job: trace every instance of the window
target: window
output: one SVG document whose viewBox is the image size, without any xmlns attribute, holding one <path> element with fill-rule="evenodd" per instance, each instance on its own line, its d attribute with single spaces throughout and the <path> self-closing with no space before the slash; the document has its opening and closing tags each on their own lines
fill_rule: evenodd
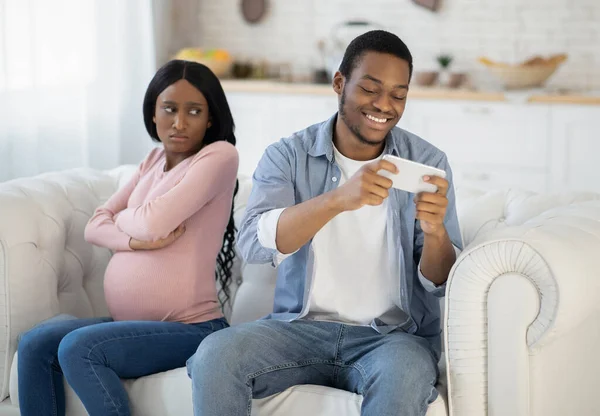
<svg viewBox="0 0 600 416">
<path fill-rule="evenodd" d="M 35 87 L 54 87 L 68 85 L 86 84 L 95 78 L 96 56 L 95 2 L 90 0 L 0 0 L 0 91 L 6 90 L 10 91 L 28 89 Z"/>
</svg>

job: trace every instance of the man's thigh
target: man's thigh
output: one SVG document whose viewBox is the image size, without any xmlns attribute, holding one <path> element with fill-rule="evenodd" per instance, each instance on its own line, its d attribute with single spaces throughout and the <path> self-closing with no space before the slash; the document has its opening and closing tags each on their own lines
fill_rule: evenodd
<svg viewBox="0 0 600 416">
<path fill-rule="evenodd" d="M 342 344 L 342 355 L 344 367 L 336 378 L 336 387 L 360 394 L 364 394 L 367 389 L 374 385 L 384 386 L 391 391 L 397 392 L 408 389 L 435 386 L 439 374 L 438 370 L 437 359 L 430 344 L 426 339 L 399 331 L 394 331 L 385 335 L 378 334 L 374 330 L 371 334 L 367 329 L 350 328 L 345 335 Z"/>
<path fill-rule="evenodd" d="M 294 385 L 303 384 L 332 385 L 336 355 L 336 347 L 342 325 L 333 323 L 307 321 L 301 320 L 290 322 L 274 320 L 261 320 L 235 326 L 215 333 L 207 338 L 191 361 L 192 366 L 205 367 L 198 360 L 216 359 L 232 365 L 237 376 L 250 384 L 254 398 L 263 398 L 282 391 Z"/>
</svg>

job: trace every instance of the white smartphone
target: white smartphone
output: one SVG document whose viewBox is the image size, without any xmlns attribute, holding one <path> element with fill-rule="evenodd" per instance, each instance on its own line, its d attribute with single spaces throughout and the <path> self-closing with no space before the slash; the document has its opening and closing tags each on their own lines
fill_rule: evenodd
<svg viewBox="0 0 600 416">
<path fill-rule="evenodd" d="M 381 170 L 377 173 L 394 181 L 392 187 L 409 192 L 417 194 L 423 192 L 429 192 L 433 193 L 437 192 L 437 186 L 433 184 L 425 182 L 423 176 L 437 176 L 446 179 L 446 171 L 416 162 L 391 155 L 384 155 L 383 159 L 393 163 L 398 169 L 398 173 L 394 174 L 386 170 Z"/>
</svg>

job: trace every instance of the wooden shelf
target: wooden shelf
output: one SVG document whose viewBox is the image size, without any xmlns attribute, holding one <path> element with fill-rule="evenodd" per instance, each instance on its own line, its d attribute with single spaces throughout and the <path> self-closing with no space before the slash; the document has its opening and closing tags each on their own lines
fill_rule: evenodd
<svg viewBox="0 0 600 416">
<path fill-rule="evenodd" d="M 332 96 L 335 94 L 329 84 L 322 84 L 289 83 L 266 80 L 223 80 L 222 84 L 225 91 L 231 93 L 255 93 L 274 94 Z M 499 102 L 510 100 L 503 92 L 487 91 L 481 91 L 462 89 L 429 88 L 415 86 L 410 88 L 409 99 L 453 100 Z M 546 95 L 535 93 L 524 100 L 525 102 L 534 103 L 565 104 L 600 105 L 600 96 L 591 96 L 574 94 L 570 95 Z M 527 93 L 523 92 L 525 98 Z"/>
</svg>

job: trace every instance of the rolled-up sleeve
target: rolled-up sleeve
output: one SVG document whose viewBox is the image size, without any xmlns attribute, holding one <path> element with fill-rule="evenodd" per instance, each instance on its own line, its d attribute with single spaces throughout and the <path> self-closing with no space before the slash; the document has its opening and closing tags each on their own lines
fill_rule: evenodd
<svg viewBox="0 0 600 416">
<path fill-rule="evenodd" d="M 437 285 L 428 279 L 424 276 L 421 270 L 421 265 L 419 262 L 418 269 L 418 276 L 421 283 L 424 288 L 429 292 L 437 295 L 445 293 L 446 283 L 445 281 L 442 285 Z M 457 259 L 461 251 L 458 247 L 454 246 L 453 247 L 455 251 Z"/>
<path fill-rule="evenodd" d="M 280 252 L 277 250 L 276 237 L 278 222 L 281 215 L 286 208 L 279 208 L 262 214 L 259 219 L 257 228 L 258 240 L 263 247 L 276 250 L 276 252 L 273 260 L 274 266 L 278 266 L 281 262 L 295 253 L 295 252 L 285 254 Z"/>
<path fill-rule="evenodd" d="M 291 155 L 283 143 L 279 142 L 271 145 L 267 148 L 256 169 L 253 176 L 253 187 L 248 201 L 246 211 L 238 235 L 238 247 L 243 258 L 248 263 L 270 263 L 275 266 L 281 262 L 284 255 L 277 251 L 275 238 L 278 219 L 283 209 L 295 205 L 295 196 L 291 168 Z"/>
</svg>

